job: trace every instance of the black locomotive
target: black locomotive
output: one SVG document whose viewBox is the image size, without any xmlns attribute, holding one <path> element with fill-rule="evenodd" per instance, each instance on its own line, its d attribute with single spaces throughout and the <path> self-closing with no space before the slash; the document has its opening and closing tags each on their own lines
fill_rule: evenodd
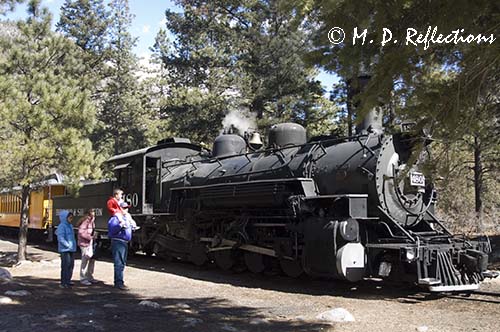
<svg viewBox="0 0 500 332">
<path fill-rule="evenodd" d="M 406 130 L 392 136 L 384 133 L 377 112 L 373 109 L 353 137 L 321 137 L 307 141 L 305 129 L 296 123 L 275 124 L 270 130 L 267 149 L 257 148 L 242 137 L 232 134 L 219 136 L 210 152 L 184 139 L 161 140 L 156 146 L 116 156 L 108 161 L 114 165 L 116 181 L 84 185 L 79 198 L 54 197 L 54 209 L 70 208 L 80 211 L 89 206 L 99 209 L 98 228 L 106 229 L 105 201 L 115 186 L 126 191 L 126 200 L 133 206 L 131 213 L 142 229 L 134 237 L 133 248 L 147 253 L 187 260 L 199 265 L 212 261 L 225 270 L 243 262 L 252 272 L 261 272 L 270 266 L 280 266 L 287 275 L 298 276 L 305 272 L 310 275 L 336 278 L 354 282 L 366 277 L 378 277 L 409 281 L 433 291 L 459 291 L 476 289 L 484 278 L 492 275 L 486 269 L 490 247 L 487 239 L 474 241 L 452 235 L 434 215 L 435 193 L 432 185 L 420 170 L 421 159 L 411 154 L 417 144 L 430 144 L 429 138 Z"/>
</svg>

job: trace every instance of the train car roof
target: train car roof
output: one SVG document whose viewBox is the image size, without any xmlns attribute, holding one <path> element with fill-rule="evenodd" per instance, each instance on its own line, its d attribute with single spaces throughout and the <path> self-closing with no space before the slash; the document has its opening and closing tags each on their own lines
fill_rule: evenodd
<svg viewBox="0 0 500 332">
<path fill-rule="evenodd" d="M 159 141 L 157 145 L 152 146 L 136 150 L 113 156 L 107 160 L 107 163 L 111 163 L 122 160 L 137 156 L 146 154 L 146 153 L 165 148 L 174 147 L 185 147 L 190 148 L 197 151 L 202 151 L 203 148 L 201 146 L 191 143 L 189 139 L 183 138 L 170 138 Z"/>
<path fill-rule="evenodd" d="M 32 184 L 29 186 L 36 187 L 43 187 L 55 185 L 59 185 L 63 184 L 64 177 L 62 174 L 55 172 L 45 177 L 40 181 Z M 14 191 L 19 191 L 23 188 L 21 187 L 23 186 L 17 185 L 10 188 L 0 188 L 0 193 L 8 193 Z"/>
<path fill-rule="evenodd" d="M 118 160 L 127 158 L 139 155 L 144 154 L 152 147 L 148 147 L 146 148 L 140 149 L 117 155 L 114 156 L 108 159 L 107 162 L 112 162 Z"/>
</svg>

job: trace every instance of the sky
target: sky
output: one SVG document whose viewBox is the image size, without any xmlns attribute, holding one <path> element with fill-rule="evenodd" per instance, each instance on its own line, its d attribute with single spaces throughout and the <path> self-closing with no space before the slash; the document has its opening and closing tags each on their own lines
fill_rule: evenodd
<svg viewBox="0 0 500 332">
<path fill-rule="evenodd" d="M 130 31 L 133 36 L 138 38 L 134 51 L 136 55 L 143 59 L 148 59 L 150 53 L 149 49 L 154 43 L 154 38 L 161 27 L 165 27 L 165 10 L 170 9 L 176 12 L 182 12 L 181 8 L 175 5 L 173 1 L 169 0 L 129 0 L 130 12 L 135 16 L 132 22 L 131 31 Z M 64 4 L 64 0 L 42 0 L 42 5 L 48 7 L 53 15 L 53 21 L 54 27 L 59 18 L 60 7 Z M 338 76 L 332 75 L 320 70 L 317 79 L 321 81 L 326 93 L 331 90 L 332 84 L 338 81 Z M 17 6 L 15 11 L 6 15 L 7 19 L 18 19 L 26 17 L 26 4 Z"/>
</svg>

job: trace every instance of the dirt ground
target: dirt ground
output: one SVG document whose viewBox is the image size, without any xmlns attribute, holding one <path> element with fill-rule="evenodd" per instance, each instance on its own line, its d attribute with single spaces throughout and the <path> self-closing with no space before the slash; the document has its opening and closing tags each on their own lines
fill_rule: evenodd
<svg viewBox="0 0 500 332">
<path fill-rule="evenodd" d="M 54 248 L 29 246 L 29 261 L 18 266 L 12 266 L 18 245 L 12 240 L 0 239 L 0 264 L 12 274 L 12 282 L 0 283 L 0 331 L 247 331 L 340 331 L 344 332 L 393 331 L 500 331 L 500 278 L 482 284 L 480 293 L 467 297 L 458 295 L 434 296 L 416 289 L 409 289 L 368 281 L 355 285 L 307 278 L 293 279 L 282 276 L 256 275 L 249 273 L 229 273 L 213 268 L 201 268 L 185 263 L 165 261 L 140 255 L 130 258 L 125 273 L 125 282 L 130 288 L 127 292 L 112 288 L 113 268 L 110 258 L 97 261 L 95 275 L 101 282 L 91 286 L 83 286 L 78 283 L 79 258 L 75 261 L 74 286 L 71 290 L 59 288 L 60 259 Z M 331 323 L 318 320 L 318 314 L 336 308 L 344 308 L 354 316 L 354 322 Z M 25 296 L 5 295 L 7 291 L 29 291 Z"/>
</svg>

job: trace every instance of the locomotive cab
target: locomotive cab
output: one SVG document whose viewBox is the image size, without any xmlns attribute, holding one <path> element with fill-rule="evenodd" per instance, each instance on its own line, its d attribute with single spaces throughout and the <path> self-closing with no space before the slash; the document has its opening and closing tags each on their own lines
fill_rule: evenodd
<svg viewBox="0 0 500 332">
<path fill-rule="evenodd" d="M 124 191 L 124 199 L 131 205 L 130 212 L 133 215 L 148 215 L 158 212 L 165 212 L 167 208 L 161 203 L 164 202 L 161 182 L 165 174 L 169 172 L 168 167 L 177 162 L 182 162 L 194 158 L 199 158 L 202 148 L 191 143 L 189 139 L 181 138 L 170 138 L 159 141 L 158 144 L 152 147 L 141 149 L 115 156 L 108 160 L 109 163 L 114 165 L 113 170 L 116 178 L 115 187 L 120 188 Z"/>
</svg>

